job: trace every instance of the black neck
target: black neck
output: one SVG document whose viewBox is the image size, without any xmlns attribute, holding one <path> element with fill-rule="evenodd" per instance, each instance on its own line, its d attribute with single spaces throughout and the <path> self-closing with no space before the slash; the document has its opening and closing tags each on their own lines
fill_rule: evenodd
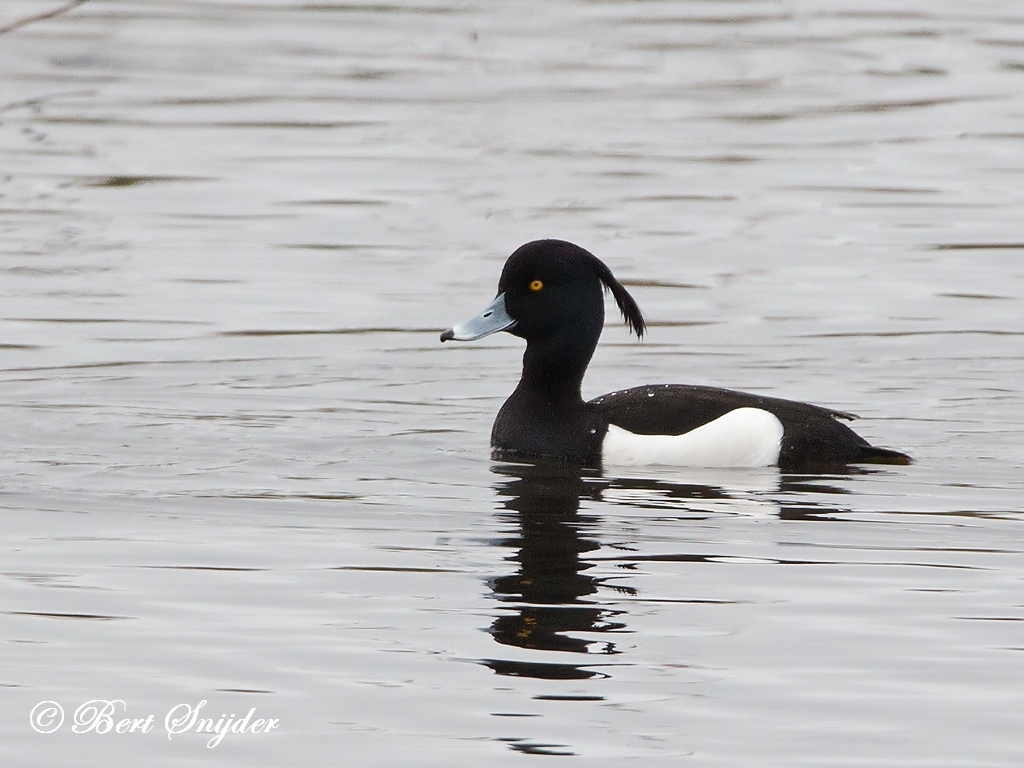
<svg viewBox="0 0 1024 768">
<path fill-rule="evenodd" d="M 523 368 L 520 388 L 525 386 L 537 394 L 551 401 L 569 400 L 581 403 L 581 385 L 585 372 L 594 352 L 600 332 L 599 327 L 592 339 L 580 338 L 571 334 L 561 334 L 542 340 L 533 340 L 528 343 L 523 359 Z"/>
<path fill-rule="evenodd" d="M 593 332 L 580 333 L 580 329 L 542 339 L 531 338 L 524 353 L 522 378 L 499 412 L 492 429 L 491 443 L 497 452 L 528 457 L 553 457 L 589 465 L 599 462 L 600 442 L 605 432 L 581 397 L 581 383 L 587 366 L 593 354 L 600 331 L 598 324 Z"/>
</svg>

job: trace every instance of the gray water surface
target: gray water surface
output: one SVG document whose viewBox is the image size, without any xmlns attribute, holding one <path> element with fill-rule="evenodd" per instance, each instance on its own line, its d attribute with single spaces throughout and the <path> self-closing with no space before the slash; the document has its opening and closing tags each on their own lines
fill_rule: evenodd
<svg viewBox="0 0 1024 768">
<path fill-rule="evenodd" d="M 615 1 L 340 3 L 96 0 L 0 35 L 0 754 L 5 765 L 470 766 L 557 762 L 602 765 L 1020 767 L 1024 757 L 1024 9 L 1017 2 Z M 652 326 L 639 344 L 612 314 L 584 386 L 586 396 L 647 382 L 709 383 L 856 411 L 866 438 L 913 453 L 918 463 L 833 476 L 784 476 L 774 471 L 644 471 L 604 477 L 489 461 L 489 424 L 517 378 L 522 343 L 507 336 L 441 347 L 437 333 L 488 304 L 507 253 L 538 236 L 575 240 L 605 260 L 635 295 Z M 203 715 L 279 719 L 270 733 L 166 735 L 165 714 L 204 701 Z M 74 711 L 89 700 L 119 701 L 116 718 L 155 719 L 150 733 L 74 733 Z M 3 0 L 0 27 L 61 5 L 40 0 Z M 37 733 L 29 715 L 41 701 L 59 703 L 67 719 L 53 734 Z"/>
</svg>

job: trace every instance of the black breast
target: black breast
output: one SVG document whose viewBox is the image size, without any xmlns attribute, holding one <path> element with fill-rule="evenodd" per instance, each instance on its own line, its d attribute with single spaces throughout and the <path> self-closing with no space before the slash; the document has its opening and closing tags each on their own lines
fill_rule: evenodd
<svg viewBox="0 0 1024 768">
<path fill-rule="evenodd" d="M 550 458 L 596 468 L 600 466 L 601 445 L 607 430 L 607 421 L 600 416 L 592 405 L 583 402 L 578 396 L 553 399 L 542 395 L 521 383 L 500 409 L 492 428 L 491 438 L 492 454 L 495 459 L 506 460 L 529 458 Z"/>
</svg>

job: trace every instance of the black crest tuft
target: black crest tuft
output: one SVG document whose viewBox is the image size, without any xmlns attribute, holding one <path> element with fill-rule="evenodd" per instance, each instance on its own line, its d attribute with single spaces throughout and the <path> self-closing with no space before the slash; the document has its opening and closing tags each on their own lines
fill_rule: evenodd
<svg viewBox="0 0 1024 768">
<path fill-rule="evenodd" d="M 646 329 L 646 324 L 641 311 L 636 302 L 626 289 L 613 275 L 610 270 L 605 264 L 595 257 L 594 260 L 597 273 L 607 290 L 611 292 L 629 328 L 638 338 L 642 337 Z"/>
</svg>

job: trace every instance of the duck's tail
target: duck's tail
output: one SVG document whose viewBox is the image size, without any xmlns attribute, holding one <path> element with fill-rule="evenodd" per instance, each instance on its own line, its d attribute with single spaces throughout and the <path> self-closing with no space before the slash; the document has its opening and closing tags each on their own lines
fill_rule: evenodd
<svg viewBox="0 0 1024 768">
<path fill-rule="evenodd" d="M 867 446 L 864 450 L 860 462 L 867 463 L 893 465 L 909 465 L 913 463 L 912 457 L 897 450 L 872 446 Z"/>
</svg>

